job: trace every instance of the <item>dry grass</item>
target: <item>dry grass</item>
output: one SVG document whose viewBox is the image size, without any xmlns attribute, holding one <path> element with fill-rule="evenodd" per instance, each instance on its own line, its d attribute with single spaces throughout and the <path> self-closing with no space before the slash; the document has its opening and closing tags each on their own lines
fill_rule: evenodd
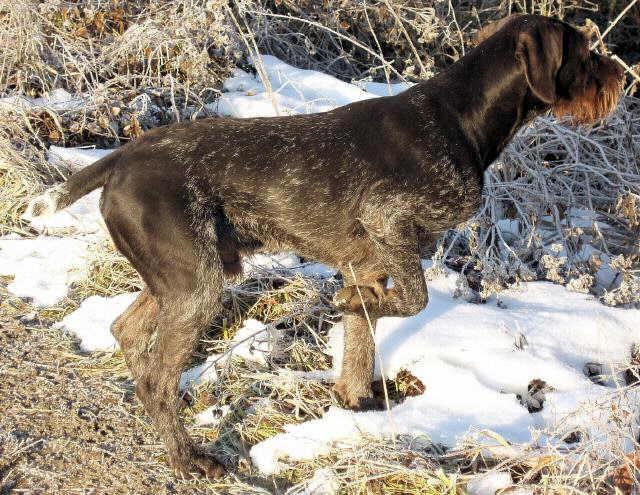
<svg viewBox="0 0 640 495">
<path fill-rule="evenodd" d="M 106 297 L 113 296 L 120 294 L 139 291 L 143 289 L 144 285 L 141 278 L 124 256 L 119 253 L 110 239 L 99 243 L 91 245 L 87 262 L 90 267 L 88 276 L 73 286 L 72 297 L 76 300 L 81 301 L 92 295 L 98 295 Z"/>
</svg>

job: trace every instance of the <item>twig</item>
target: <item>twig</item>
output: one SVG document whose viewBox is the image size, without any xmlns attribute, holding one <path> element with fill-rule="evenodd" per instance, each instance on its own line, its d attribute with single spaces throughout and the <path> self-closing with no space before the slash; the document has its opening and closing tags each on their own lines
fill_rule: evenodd
<svg viewBox="0 0 640 495">
<path fill-rule="evenodd" d="M 598 40 L 591 45 L 590 49 L 594 49 L 599 43 L 603 43 L 603 40 L 607 35 L 632 7 L 636 4 L 638 0 L 632 0 L 620 13 L 609 25 L 601 35 L 600 35 Z"/>
</svg>

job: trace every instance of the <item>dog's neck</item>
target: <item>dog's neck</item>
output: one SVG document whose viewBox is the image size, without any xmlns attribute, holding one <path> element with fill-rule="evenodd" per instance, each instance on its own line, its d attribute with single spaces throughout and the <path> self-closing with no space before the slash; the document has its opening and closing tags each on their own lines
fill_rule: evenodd
<svg viewBox="0 0 640 495">
<path fill-rule="evenodd" d="M 521 127 L 535 117 L 547 111 L 549 107 L 533 95 L 530 90 L 523 71 L 517 64 L 515 56 L 515 40 L 493 38 L 481 45 L 434 78 L 420 85 L 425 92 L 430 92 L 429 87 L 433 83 L 443 89 L 437 93 L 452 95 L 447 101 L 433 102 L 443 108 L 445 118 L 449 107 L 461 118 L 452 124 L 460 126 L 478 160 L 480 168 L 484 171 L 495 160 Z"/>
</svg>

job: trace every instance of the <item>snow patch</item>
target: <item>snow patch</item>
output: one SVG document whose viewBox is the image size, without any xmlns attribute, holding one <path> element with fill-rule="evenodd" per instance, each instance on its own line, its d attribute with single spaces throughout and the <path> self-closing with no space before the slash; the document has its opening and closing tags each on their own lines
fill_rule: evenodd
<svg viewBox="0 0 640 495">
<path fill-rule="evenodd" d="M 231 344 L 233 348 L 231 354 L 244 360 L 262 365 L 266 365 L 269 358 L 273 358 L 277 357 L 281 350 L 280 345 L 282 338 L 282 331 L 278 329 L 254 319 L 247 319 L 236 333 Z"/>
<path fill-rule="evenodd" d="M 217 381 L 218 375 L 214 364 L 219 360 L 220 356 L 217 354 L 212 354 L 202 363 L 193 367 L 182 373 L 179 384 L 179 389 L 184 390 L 190 387 L 196 387 L 202 384 Z"/>
<path fill-rule="evenodd" d="M 84 98 L 72 95 L 64 89 L 55 89 L 42 97 L 34 98 L 23 96 L 11 96 L 0 99 L 0 109 L 10 109 L 29 110 L 35 108 L 48 108 L 58 112 L 81 110 L 88 101 Z"/>
<path fill-rule="evenodd" d="M 509 472 L 490 472 L 474 477 L 466 485 L 468 495 L 496 495 L 499 491 L 512 485 L 513 481 Z"/>
<path fill-rule="evenodd" d="M 80 280 L 87 275 L 86 259 L 87 255 L 87 242 L 77 239 L 41 236 L 34 239 L 0 239 L 0 275 L 13 276 L 13 280 L 7 287 L 10 292 L 18 297 L 29 298 L 36 307 L 53 306 L 66 296 L 71 284 Z"/>
<path fill-rule="evenodd" d="M 97 149 L 93 147 L 84 147 L 68 148 L 55 146 L 51 145 L 47 153 L 47 159 L 49 164 L 53 166 L 62 166 L 73 172 L 76 172 L 113 152 L 115 150 L 107 149 Z"/>
<path fill-rule="evenodd" d="M 99 241 L 109 236 L 99 208 L 99 204 L 102 188 L 99 188 L 78 200 L 68 207 L 57 212 L 34 216 L 28 212 L 23 215 L 23 219 L 28 222 L 33 229 L 42 234 L 55 235 L 89 236 L 85 239 Z M 91 148 L 67 148 L 51 146 L 48 151 L 48 162 L 55 167 L 62 166 L 76 172 L 114 151 Z"/>
<path fill-rule="evenodd" d="M 288 251 L 283 253 L 259 253 L 248 257 L 243 260 L 243 268 L 246 276 L 265 271 L 284 270 L 293 273 L 297 273 L 304 276 L 316 278 L 330 278 L 336 274 L 337 270 L 321 263 L 313 262 L 302 262 L 298 256 Z"/>
<path fill-rule="evenodd" d="M 226 405 L 220 406 L 211 406 L 202 411 L 194 416 L 194 425 L 201 427 L 216 427 L 231 411 L 230 406 Z"/>
<path fill-rule="evenodd" d="M 339 480 L 337 479 L 335 471 L 329 468 L 320 468 L 315 471 L 313 476 L 302 491 L 296 491 L 291 495 L 336 495 L 339 493 L 340 485 Z"/>
<path fill-rule="evenodd" d="M 270 55 L 262 55 L 261 60 L 272 90 L 271 93 L 257 75 L 252 75 L 239 69 L 235 70 L 232 77 L 226 80 L 223 86 L 225 91 L 217 101 L 206 107 L 219 115 L 246 118 L 315 113 L 328 111 L 340 106 L 354 102 L 381 96 L 397 94 L 411 86 L 407 83 L 387 84 L 368 82 L 352 84 L 340 80 L 329 75 L 314 71 L 301 69 L 289 65 Z"/>
<path fill-rule="evenodd" d="M 331 408 L 323 418 L 285 427 L 285 431 L 252 447 L 251 455 L 256 466 L 265 473 L 275 473 L 282 467 L 281 460 L 307 460 L 328 452 L 336 444 L 356 442 L 367 436 L 386 438 L 399 434 L 424 435 L 439 443 L 455 446 L 476 428 L 491 429 L 511 442 L 528 443 L 537 441 L 541 429 L 562 424 L 566 429 L 590 427 L 590 439 L 605 438 L 607 421 L 602 412 L 612 389 L 596 385 L 584 376 L 583 368 L 586 362 L 601 362 L 611 369 L 628 361 L 631 344 L 640 341 L 640 311 L 606 307 L 590 296 L 567 291 L 564 287 L 545 282 L 528 283 L 520 290 L 513 289 L 501 294 L 501 306 L 494 299 L 481 306 L 450 297 L 455 289 L 456 274 L 448 273 L 429 282 L 430 302 L 428 308 L 412 318 L 381 318 L 376 329 L 377 351 L 382 358 L 385 373 L 391 377 L 405 368 L 422 381 L 426 388 L 424 395 L 409 398 L 389 411 L 356 413 L 338 408 Z M 516 395 L 526 393 L 528 384 L 535 378 L 543 380 L 555 390 L 547 393 L 543 411 L 532 415 L 516 400 Z M 342 325 L 338 323 L 330 333 L 329 351 L 336 366 L 333 375 L 338 377 L 342 354 Z M 380 377 L 380 368 L 376 365 L 376 375 Z"/>
<path fill-rule="evenodd" d="M 84 234 L 91 235 L 98 238 L 103 238 L 107 236 L 108 232 L 99 209 L 99 199 L 103 188 L 99 188 L 80 199 L 65 209 L 46 215 L 23 218 L 29 222 L 30 226 L 40 233 L 50 235 L 58 235 L 71 234 L 69 235 Z"/>
<path fill-rule="evenodd" d="M 83 301 L 78 309 L 65 317 L 61 322 L 57 323 L 54 327 L 74 334 L 80 341 L 80 348 L 84 351 L 108 351 L 117 349 L 117 343 L 110 331 L 111 323 L 133 303 L 139 292 L 118 295 L 113 297 L 92 296 Z"/>
</svg>

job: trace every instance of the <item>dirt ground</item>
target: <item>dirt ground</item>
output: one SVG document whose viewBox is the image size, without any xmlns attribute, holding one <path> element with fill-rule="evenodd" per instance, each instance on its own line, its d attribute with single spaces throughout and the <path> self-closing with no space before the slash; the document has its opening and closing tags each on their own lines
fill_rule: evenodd
<svg viewBox="0 0 640 495">
<path fill-rule="evenodd" d="M 134 394 L 131 381 L 122 367 L 115 366 L 111 357 L 103 354 L 81 355 L 72 339 L 61 332 L 47 328 L 49 322 L 20 320 L 8 307 L 6 294 L 0 294 L 0 331 L 0 494 L 21 493 L 65 494 L 124 493 L 149 494 L 238 493 L 271 493 L 271 489 L 263 491 L 254 484 L 248 485 L 231 475 L 219 485 L 200 480 L 175 480 L 164 462 L 164 449 Z"/>
</svg>

